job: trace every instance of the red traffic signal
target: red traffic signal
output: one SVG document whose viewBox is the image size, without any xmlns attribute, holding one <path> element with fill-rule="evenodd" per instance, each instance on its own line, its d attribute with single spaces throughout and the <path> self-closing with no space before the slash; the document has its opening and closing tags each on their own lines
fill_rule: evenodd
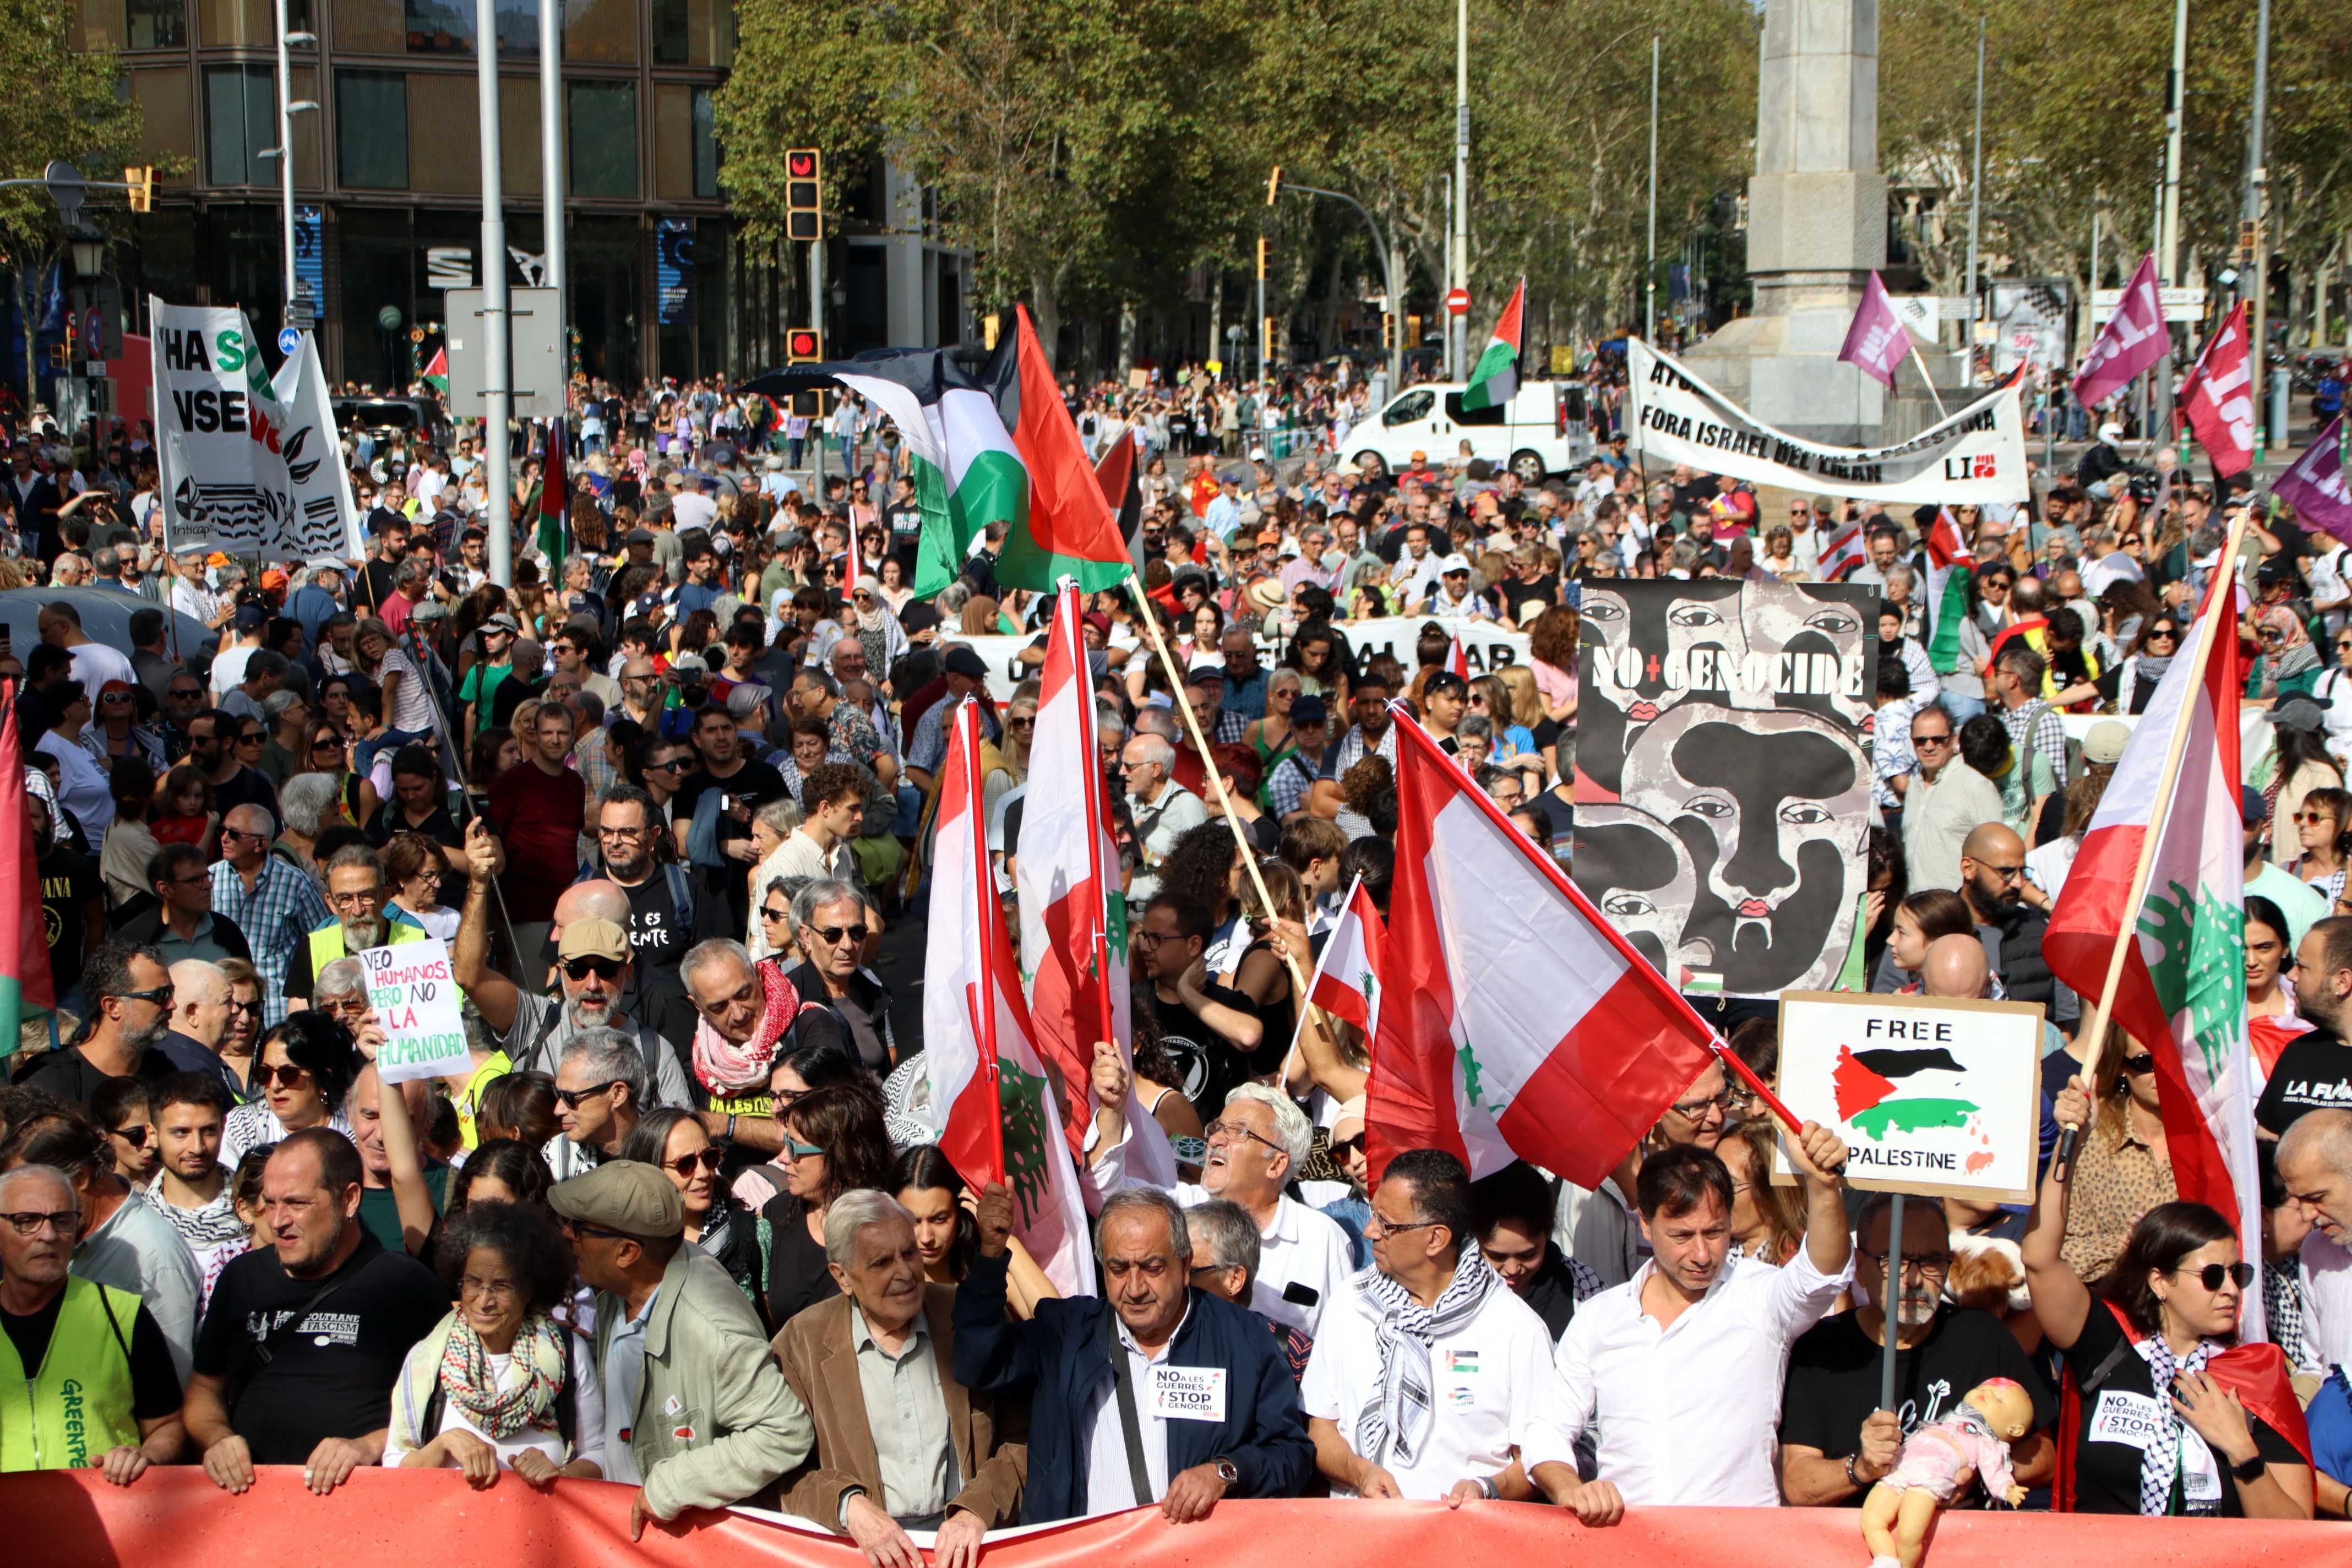
<svg viewBox="0 0 2352 1568">
<path fill-rule="evenodd" d="M 814 329 L 790 329 L 786 334 L 787 361 L 792 363 L 814 363 L 824 359 L 821 333 Z"/>
<path fill-rule="evenodd" d="M 793 180 L 814 180 L 819 177 L 820 153 L 816 149 L 795 149 L 787 152 L 788 177 Z"/>
<path fill-rule="evenodd" d="M 821 211 L 822 156 L 818 149 L 793 149 L 787 151 L 786 237 L 793 241 L 820 241 L 824 235 Z"/>
</svg>

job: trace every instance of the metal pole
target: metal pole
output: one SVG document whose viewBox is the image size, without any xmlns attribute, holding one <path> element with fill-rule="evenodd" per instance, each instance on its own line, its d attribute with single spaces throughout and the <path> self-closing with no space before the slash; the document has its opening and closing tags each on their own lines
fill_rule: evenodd
<svg viewBox="0 0 2352 1568">
<path fill-rule="evenodd" d="M 1986 57 L 1986 23 L 1980 18 L 1977 63 L 1972 157 L 1971 193 L 1967 250 L 1965 289 L 1969 303 L 1968 340 L 1964 347 L 1964 384 L 1975 385 L 1976 326 L 1979 312 L 1979 238 L 1981 206 L 1983 107 Z"/>
<path fill-rule="evenodd" d="M 2168 107 L 2162 226 L 2161 283 L 2168 286 L 2179 283 L 2179 197 L 2184 134 L 2185 71 L 2188 34 L 2188 0 L 2175 0 L 2173 50 Z"/>
<path fill-rule="evenodd" d="M 2253 224 L 2253 253 L 2249 291 L 2252 331 L 2250 343 L 2257 418 L 2254 438 L 2255 459 L 2259 462 L 2273 435 L 2284 443 L 2286 433 L 2268 430 L 2266 306 L 2267 302 L 2267 267 L 2265 138 L 2272 0 L 2261 0 L 2258 5 L 2255 65 L 2250 120 L 2246 218 Z"/>
<path fill-rule="evenodd" d="M 1457 0 L 1456 120 L 1454 184 L 1453 271 L 1454 286 L 1466 290 L 1468 284 L 1469 247 L 1468 194 L 1470 142 L 1470 111 L 1468 91 L 1468 0 Z M 1467 351 L 1468 316 L 1448 314 L 1447 339 L 1453 364 L 1451 379 L 1465 378 L 1469 368 Z"/>
<path fill-rule="evenodd" d="M 278 132 L 283 260 L 283 300 L 289 316 L 296 296 L 297 279 L 293 150 L 291 142 L 291 85 L 287 0 L 275 0 Z"/>
<path fill-rule="evenodd" d="M 1449 171 L 1441 176 L 1446 192 L 1446 229 L 1448 239 L 1444 248 L 1444 289 L 1446 293 L 1462 285 L 1454 270 L 1456 255 L 1451 237 L 1454 224 L 1455 204 L 1458 187 L 1453 173 Z M 1454 342 L 1449 307 L 1441 300 L 1440 308 L 1445 314 L 1442 359 L 1445 376 L 1449 379 L 1460 379 L 1460 372 L 1456 364 Z"/>
<path fill-rule="evenodd" d="M 496 0 L 476 0 L 479 142 L 481 160 L 481 277 L 484 297 L 482 330 L 485 394 L 483 452 L 488 516 L 485 521 L 489 580 L 502 586 L 512 585 L 512 524 L 509 465 L 510 361 L 507 246 L 503 214 L 502 163 Z"/>
<path fill-rule="evenodd" d="M 1888 1242 L 1885 1250 L 1885 1272 L 1881 1292 L 1882 1300 L 1884 1350 L 1881 1373 L 1879 1408 L 1895 1413 L 1898 1330 L 1898 1305 L 1902 1292 L 1905 1194 L 1897 1192 L 1891 1194 Z"/>
<path fill-rule="evenodd" d="M 1650 81 L 1647 217 L 1644 283 L 1644 340 L 1655 343 L 1655 279 L 1659 90 L 1661 51 L 1661 38 L 1654 34 Z"/>
<path fill-rule="evenodd" d="M 568 324 L 564 208 L 566 166 L 562 79 L 561 0 L 539 0 L 539 59 L 544 263 L 543 285 L 557 290 L 556 314 L 562 365 L 567 384 L 570 358 L 565 330 Z"/>
<path fill-rule="evenodd" d="M 819 344 L 823 344 L 825 307 L 824 247 L 820 219 L 819 237 L 811 243 L 809 258 L 811 300 L 810 315 L 811 327 L 817 334 Z M 825 447 L 826 426 L 823 410 L 824 396 L 820 391 L 816 400 L 819 412 L 814 420 L 814 454 L 811 501 L 821 508 L 824 505 Z M 835 391 L 835 398 L 845 395 Z"/>
</svg>

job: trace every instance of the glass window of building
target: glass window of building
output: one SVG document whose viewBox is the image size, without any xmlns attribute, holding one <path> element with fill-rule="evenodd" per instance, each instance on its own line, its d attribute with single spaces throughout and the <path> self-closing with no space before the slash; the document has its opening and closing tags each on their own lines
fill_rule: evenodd
<svg viewBox="0 0 2352 1568">
<path fill-rule="evenodd" d="M 139 49 L 184 47 L 186 41 L 185 0 L 128 0 L 127 48 Z"/>
<path fill-rule="evenodd" d="M 634 0 L 565 0 L 563 16 L 565 59 L 572 63 L 633 65 L 638 64 L 638 26 Z"/>
<path fill-rule="evenodd" d="M 256 65 L 219 65 L 205 67 L 205 94 L 206 159 L 209 183 L 224 185 L 269 184 L 277 178 L 273 161 L 258 155 L 276 143 L 276 116 L 273 73 L 269 67 Z"/>
<path fill-rule="evenodd" d="M 400 190 L 409 186 L 406 77 L 399 72 L 341 69 L 336 72 L 337 144 L 340 184 L 347 188 Z"/>
<path fill-rule="evenodd" d="M 694 168 L 694 195 L 700 199 L 717 199 L 720 194 L 719 184 L 719 144 L 715 132 L 715 92 L 713 89 L 698 87 L 693 89 L 692 112 L 692 140 Z"/>
<path fill-rule="evenodd" d="M 567 84 L 570 194 L 582 197 L 634 198 L 638 195 L 637 130 L 635 84 L 624 82 L 576 81 Z"/>
<path fill-rule="evenodd" d="M 650 0 L 654 63 L 660 65 L 727 68 L 732 61 L 735 22 L 731 0 Z"/>
<path fill-rule="evenodd" d="M 408 52 L 434 54 L 472 54 L 475 46 L 477 15 L 471 0 L 405 0 Z M 537 49 L 537 0 L 496 0 L 496 24 L 499 54 L 508 58 L 536 58 Z"/>
</svg>

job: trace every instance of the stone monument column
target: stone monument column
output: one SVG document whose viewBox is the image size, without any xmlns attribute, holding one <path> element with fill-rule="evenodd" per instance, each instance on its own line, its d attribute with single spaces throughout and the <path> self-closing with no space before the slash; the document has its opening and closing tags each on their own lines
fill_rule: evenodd
<svg viewBox="0 0 2352 1568">
<path fill-rule="evenodd" d="M 1689 350 L 1690 368 L 1765 422 L 1806 439 L 1843 446 L 1875 446 L 1887 430 L 1890 399 L 1880 384 L 1836 358 L 1870 271 L 1885 265 L 1888 217 L 1885 183 L 1878 169 L 1877 0 L 1768 0 L 1759 75 L 1757 173 L 1748 184 L 1748 265 L 1755 293 L 1754 310 Z"/>
</svg>

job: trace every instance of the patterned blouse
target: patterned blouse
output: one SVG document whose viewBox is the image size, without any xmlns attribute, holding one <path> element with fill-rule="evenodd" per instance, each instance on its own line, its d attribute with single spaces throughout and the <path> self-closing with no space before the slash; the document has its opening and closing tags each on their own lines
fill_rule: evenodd
<svg viewBox="0 0 2352 1568">
<path fill-rule="evenodd" d="M 2160 1155 L 2130 1131 L 2127 1115 L 2119 1135 L 2100 1125 L 2096 1117 L 2083 1140 L 2072 1181 L 2066 1235 L 2062 1243 L 2062 1258 L 2084 1283 L 2095 1283 L 2107 1274 L 2122 1253 L 2134 1225 L 2148 1211 L 2179 1196 L 2168 1154 Z"/>
</svg>

